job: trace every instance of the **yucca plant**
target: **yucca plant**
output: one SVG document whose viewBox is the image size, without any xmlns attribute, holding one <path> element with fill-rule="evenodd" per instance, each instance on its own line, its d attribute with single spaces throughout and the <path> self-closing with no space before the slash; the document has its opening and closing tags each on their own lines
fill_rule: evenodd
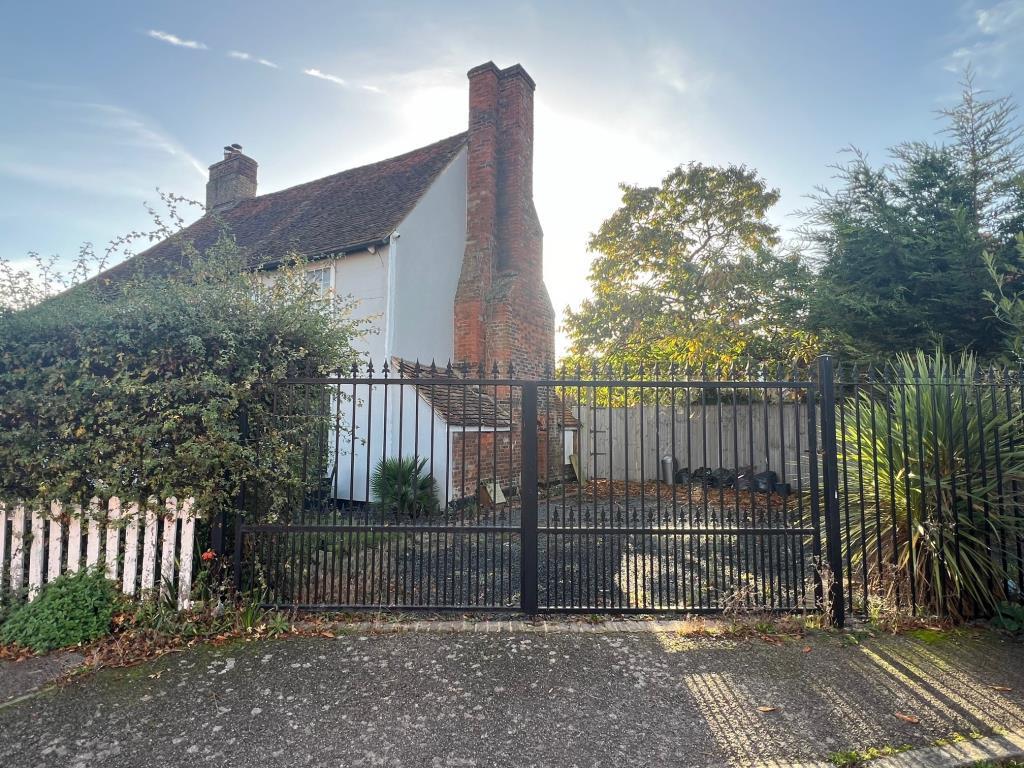
<svg viewBox="0 0 1024 768">
<path fill-rule="evenodd" d="M 423 471 L 427 460 L 411 458 L 386 458 L 378 462 L 371 480 L 371 487 L 374 495 L 381 508 L 398 516 L 406 515 L 412 518 L 431 514 L 438 506 L 436 485 L 432 477 Z"/>
<path fill-rule="evenodd" d="M 890 593 L 900 581 L 914 594 L 918 605 L 934 612 L 946 612 L 959 617 L 993 613 L 1016 579 L 1015 552 L 1023 526 L 1014 502 L 1024 489 L 1024 448 L 1019 397 L 1008 401 L 1002 385 L 980 380 L 975 358 L 966 353 L 956 358 L 942 354 L 901 354 L 892 364 L 884 383 L 866 387 L 842 405 L 846 455 L 839 466 L 846 478 L 839 483 L 840 503 L 865 513 L 852 515 L 844 553 L 858 570 L 867 563 Z"/>
</svg>

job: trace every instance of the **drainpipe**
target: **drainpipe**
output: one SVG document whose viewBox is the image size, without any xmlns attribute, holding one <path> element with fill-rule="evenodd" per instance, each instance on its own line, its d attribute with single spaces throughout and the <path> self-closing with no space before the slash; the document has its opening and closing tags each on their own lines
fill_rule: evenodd
<svg viewBox="0 0 1024 768">
<path fill-rule="evenodd" d="M 387 294 L 385 314 L 385 360 L 390 368 L 395 349 L 395 329 L 396 325 L 394 315 L 396 308 L 397 258 L 400 233 L 396 230 L 390 235 L 389 242 L 387 264 Z M 388 446 L 396 446 L 397 437 L 394 433 L 394 412 L 397 407 L 396 400 L 389 391 L 389 408 L 385 416 L 385 428 L 388 440 Z"/>
</svg>

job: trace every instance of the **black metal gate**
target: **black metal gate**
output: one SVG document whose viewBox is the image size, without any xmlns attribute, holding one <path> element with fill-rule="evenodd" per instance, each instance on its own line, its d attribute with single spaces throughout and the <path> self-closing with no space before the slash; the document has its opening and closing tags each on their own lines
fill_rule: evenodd
<svg viewBox="0 0 1024 768">
<path fill-rule="evenodd" d="M 275 460 L 292 462 L 288 476 L 303 478 L 294 485 L 248 490 L 235 528 L 236 584 L 240 589 L 261 591 L 267 604 L 326 610 L 361 609 L 557 612 L 718 612 L 732 607 L 792 611 L 841 608 L 841 568 L 823 568 L 823 541 L 839 545 L 835 499 L 835 470 L 834 407 L 818 408 L 820 398 L 831 399 L 831 370 L 822 370 L 823 388 L 802 371 L 766 376 L 706 376 L 671 370 L 574 373 L 534 381 L 477 369 L 436 368 L 393 361 L 376 374 L 372 369 L 329 378 L 294 377 L 278 386 L 275 430 L 293 449 Z M 828 560 L 842 566 L 838 549 L 830 546 Z"/>
</svg>

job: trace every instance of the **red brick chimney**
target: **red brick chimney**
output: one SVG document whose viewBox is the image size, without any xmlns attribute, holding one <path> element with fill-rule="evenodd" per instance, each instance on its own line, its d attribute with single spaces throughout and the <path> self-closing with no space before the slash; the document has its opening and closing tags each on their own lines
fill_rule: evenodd
<svg viewBox="0 0 1024 768">
<path fill-rule="evenodd" d="M 465 254 L 455 302 L 455 358 L 461 362 L 507 365 L 510 361 L 521 375 L 539 375 L 554 362 L 554 313 L 543 279 L 542 232 L 533 202 L 533 80 L 519 64 L 500 70 L 490 61 L 470 70 L 467 184 L 467 230 Z"/>
</svg>

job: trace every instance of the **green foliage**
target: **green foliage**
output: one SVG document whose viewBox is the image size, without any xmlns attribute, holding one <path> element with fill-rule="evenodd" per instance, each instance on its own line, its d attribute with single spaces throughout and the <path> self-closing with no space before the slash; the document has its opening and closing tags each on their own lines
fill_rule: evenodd
<svg viewBox="0 0 1024 768">
<path fill-rule="evenodd" d="M 36 599 L 15 609 L 0 628 L 0 642 L 29 648 L 38 653 L 89 642 L 108 633 L 119 599 L 117 590 L 98 568 L 61 576 L 44 586 Z"/>
<path fill-rule="evenodd" d="M 577 311 L 567 310 L 564 328 L 572 341 L 567 362 L 588 368 L 592 360 L 634 366 L 656 362 L 718 367 L 740 358 L 788 362 L 814 356 L 816 341 L 803 330 L 806 290 L 812 276 L 796 256 L 778 253 L 778 231 L 767 219 L 767 211 L 779 200 L 778 190 L 769 189 L 757 173 L 742 166 L 715 167 L 692 163 L 674 169 L 657 188 L 622 185 L 622 205 L 590 239 L 590 249 L 597 253 L 588 276 L 593 295 Z"/>
<path fill-rule="evenodd" d="M 828 758 L 831 763 L 839 768 L 860 768 L 879 758 L 893 756 L 912 749 L 912 745 L 872 747 L 864 750 L 850 750 L 831 753 Z"/>
<path fill-rule="evenodd" d="M 4 498 L 83 500 L 93 497 L 196 496 L 198 511 L 211 515 L 231 502 L 242 483 L 271 478 L 262 497 L 269 505 L 280 504 L 301 481 L 298 446 L 308 441 L 311 432 L 325 430 L 326 413 L 272 420 L 273 383 L 296 367 L 314 372 L 348 366 L 357 358 L 351 344 L 363 328 L 349 318 L 347 301 L 322 295 L 306 280 L 302 260 L 275 272 L 272 281 L 249 270 L 242 252 L 227 232 L 203 253 L 180 241 L 182 268 L 171 275 L 148 269 L 145 260 L 115 281 L 89 280 L 58 296 L 38 301 L 51 287 L 22 275 L 19 282 L 7 268 L 8 310 L 0 312 L 0 493 Z M 69 282 L 81 281 L 83 268 Z"/>
<path fill-rule="evenodd" d="M 371 489 L 377 501 L 384 510 L 397 516 L 404 515 L 414 518 L 434 512 L 438 506 L 436 485 L 432 477 L 423 471 L 426 464 L 426 459 L 404 458 L 388 458 L 379 460 L 371 479 Z"/>
<path fill-rule="evenodd" d="M 996 319 L 1001 323 L 1004 333 L 1006 354 L 1019 366 L 1024 364 L 1024 295 L 1020 291 L 1019 286 L 1024 285 L 1024 234 L 1018 234 L 1016 245 L 1018 266 L 1002 265 L 992 253 L 986 252 L 983 256 L 984 262 L 994 287 L 992 290 L 985 290 L 985 296 L 992 305 Z"/>
<path fill-rule="evenodd" d="M 994 627 L 1013 633 L 1024 633 L 1024 605 L 1003 601 L 996 608 L 996 612 L 991 622 Z"/>
<path fill-rule="evenodd" d="M 254 591 L 224 601 L 213 600 L 198 604 L 186 610 L 179 610 L 173 599 L 145 600 L 130 604 L 118 628 L 119 636 L 127 640 L 143 640 L 157 642 L 173 639 L 197 639 L 241 633 L 251 633 L 275 635 L 290 631 L 291 625 L 287 617 L 279 611 L 263 608 L 264 592 Z"/>
<path fill-rule="evenodd" d="M 920 606 L 965 616 L 989 614 L 1005 596 L 1001 586 L 1010 575 L 999 554 L 1001 545 L 1024 532 L 1012 505 L 1002 504 L 1004 490 L 1024 481 L 1024 449 L 1019 408 L 1008 413 L 1001 392 L 995 387 L 972 385 L 978 375 L 975 358 L 967 353 L 955 358 L 938 353 L 930 356 L 920 353 L 900 355 L 891 367 L 891 402 L 862 390 L 859 397 L 844 402 L 846 461 L 839 489 L 842 504 L 864 512 L 851 516 L 847 555 L 858 569 L 865 556 L 873 569 L 880 550 L 883 568 L 894 561 L 897 576 L 907 574 Z M 877 493 L 862 493 L 857 479 L 862 477 L 877 482 Z M 886 577 L 884 586 L 893 591 L 900 580 Z M 998 456 L 999 473 L 993 469 Z"/>
<path fill-rule="evenodd" d="M 894 148 L 890 165 L 873 168 L 863 154 L 855 151 L 852 161 L 838 167 L 839 189 L 819 191 L 803 232 L 820 257 L 819 275 L 810 298 L 810 328 L 823 336 L 827 345 L 849 357 L 879 361 L 897 352 L 940 345 L 949 349 L 969 349 L 985 359 L 1001 354 L 1004 345 L 985 292 L 992 288 L 982 253 L 989 251 L 997 267 L 1022 264 L 1014 246 L 1015 235 L 1024 230 L 1024 159 L 1021 142 L 1023 128 L 1015 124 L 1015 107 L 1007 98 L 983 100 L 968 71 L 960 104 L 942 112 L 950 142 L 942 147 L 923 142 L 907 142 Z"/>
<path fill-rule="evenodd" d="M 0 628 L 4 624 L 26 595 L 22 594 L 15 594 L 8 585 L 3 583 L 3 579 L 0 577 Z"/>
</svg>

